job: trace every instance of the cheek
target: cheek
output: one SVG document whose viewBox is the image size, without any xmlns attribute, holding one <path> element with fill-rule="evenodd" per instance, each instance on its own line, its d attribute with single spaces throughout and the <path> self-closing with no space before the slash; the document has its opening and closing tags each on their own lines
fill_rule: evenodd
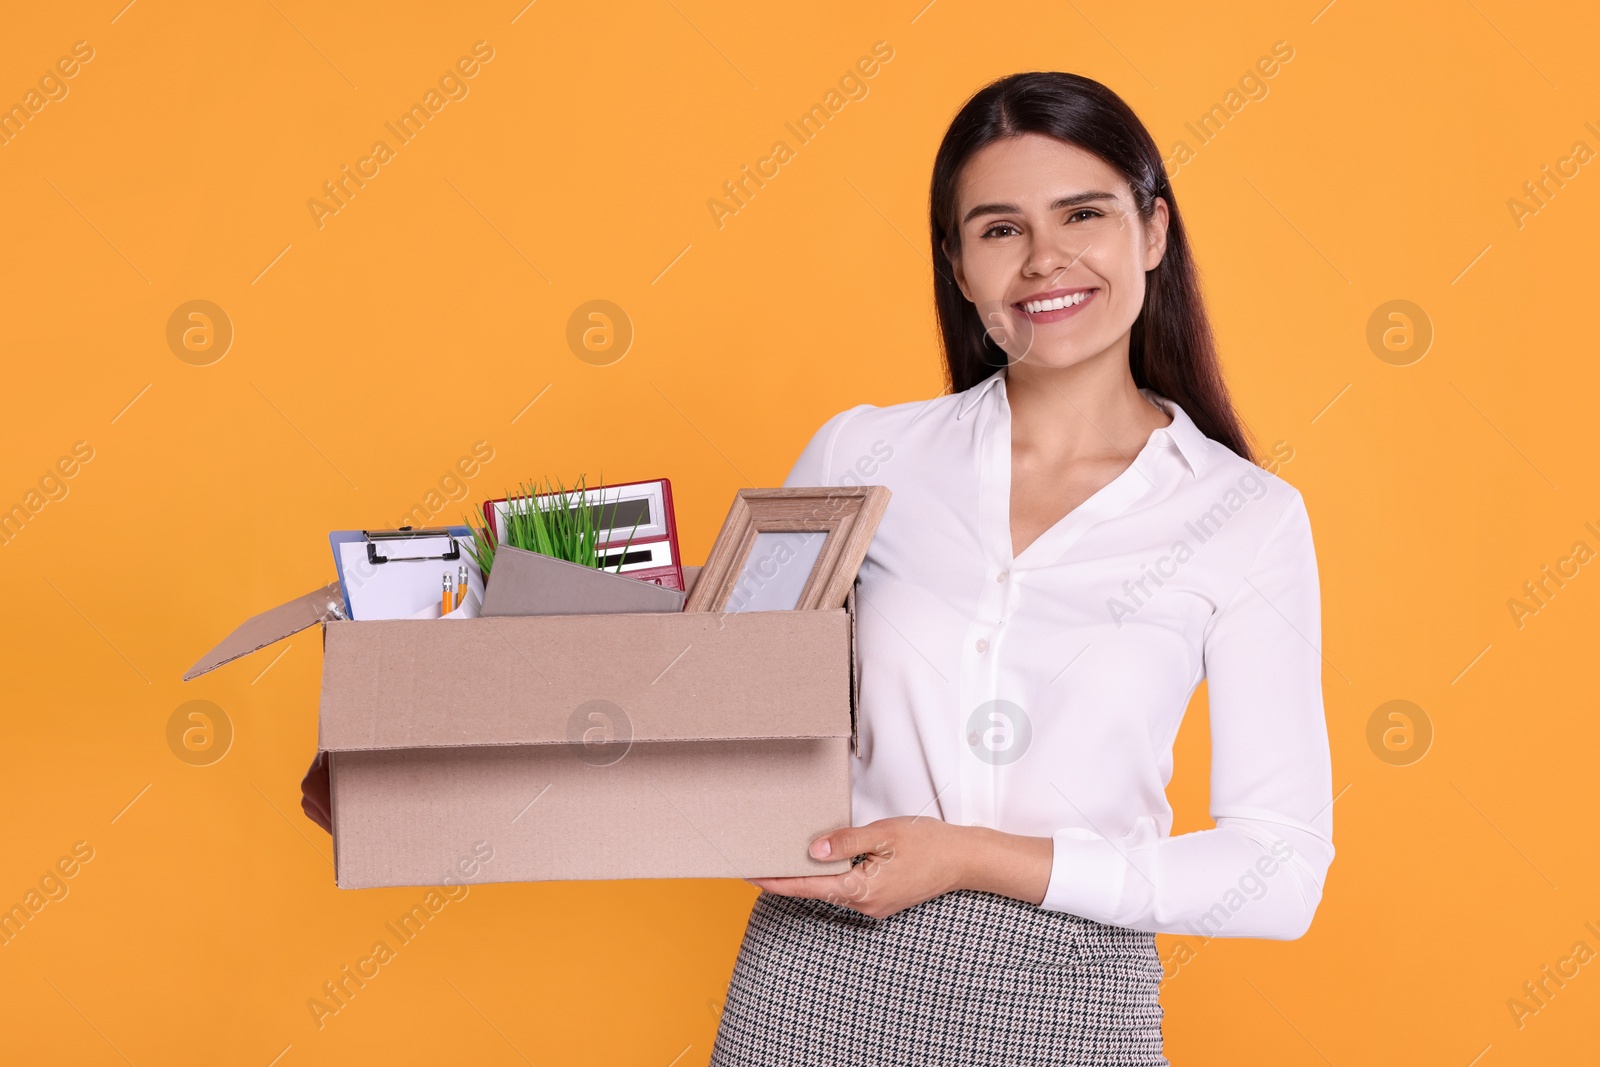
<svg viewBox="0 0 1600 1067">
<path fill-rule="evenodd" d="M 1140 262 L 1135 260 L 1133 267 L 1120 282 L 1117 304 L 1127 309 L 1130 325 L 1133 317 L 1137 315 L 1144 303 L 1147 287 L 1147 278 Z"/>
<path fill-rule="evenodd" d="M 1108 305 L 1105 320 L 1113 333 L 1119 335 L 1131 328 L 1142 312 L 1146 294 L 1146 281 L 1142 272 L 1135 271 L 1119 283 L 1114 300 Z"/>
<path fill-rule="evenodd" d="M 1020 242 L 1010 242 L 1005 244 L 969 242 L 964 248 L 962 260 L 966 282 L 975 303 L 981 304 L 986 300 L 997 302 L 1006 294 L 1018 272 L 1027 253 Z"/>
<path fill-rule="evenodd" d="M 1110 289 L 1108 307 L 1129 314 L 1129 322 L 1143 305 L 1146 286 L 1143 249 L 1138 241 L 1119 235 L 1116 245 L 1088 253 L 1082 263 L 1094 275 L 1104 280 Z"/>
</svg>

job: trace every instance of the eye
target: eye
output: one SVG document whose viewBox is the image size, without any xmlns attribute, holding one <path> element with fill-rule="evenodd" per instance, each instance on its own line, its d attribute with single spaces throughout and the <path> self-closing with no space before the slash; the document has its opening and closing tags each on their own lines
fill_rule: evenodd
<svg viewBox="0 0 1600 1067">
<path fill-rule="evenodd" d="M 996 230 L 1008 229 L 1014 232 L 1019 232 L 1016 227 L 1009 223 L 996 223 L 981 234 L 981 238 L 989 238 L 994 235 Z"/>
<path fill-rule="evenodd" d="M 1101 217 L 1102 213 L 1094 209 L 1090 208 L 1084 207 L 1070 213 L 1067 218 L 1069 222 L 1076 220 L 1080 215 L 1086 215 L 1090 217 Z"/>
</svg>

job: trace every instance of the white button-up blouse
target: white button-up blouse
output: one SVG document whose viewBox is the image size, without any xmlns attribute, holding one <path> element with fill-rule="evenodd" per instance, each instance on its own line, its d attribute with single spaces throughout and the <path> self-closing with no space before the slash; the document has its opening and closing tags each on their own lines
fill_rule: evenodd
<svg viewBox="0 0 1600 1067">
<path fill-rule="evenodd" d="M 790 486 L 886 484 L 893 495 L 859 574 L 856 616 L 860 676 L 859 754 L 853 768 L 853 823 L 917 814 L 1053 840 L 1052 870 L 1042 907 L 1142 931 L 1293 940 L 1308 930 L 1333 855 L 1330 753 L 1322 700 L 1319 581 L 1308 514 L 1298 490 L 1205 436 L 1177 403 L 1144 389 L 1174 420 L 1153 432 L 1131 466 L 1013 557 L 1010 533 L 1011 425 L 1004 369 L 964 392 L 884 407 L 862 404 L 834 415 L 815 433 L 784 482 Z M 1208 682 L 1213 828 L 1171 836 L 1172 811 L 1164 791 L 1172 772 L 1172 742 L 1200 680 Z"/>
</svg>

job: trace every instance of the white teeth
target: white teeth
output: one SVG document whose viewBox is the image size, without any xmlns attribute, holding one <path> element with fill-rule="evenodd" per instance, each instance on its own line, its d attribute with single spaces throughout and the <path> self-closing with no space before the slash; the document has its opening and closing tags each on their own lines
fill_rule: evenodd
<svg viewBox="0 0 1600 1067">
<path fill-rule="evenodd" d="M 1034 314 L 1056 310 L 1082 303 L 1090 294 L 1091 290 L 1085 290 L 1070 295 L 1042 301 L 1026 301 L 1022 306 L 1027 313 Z"/>
</svg>

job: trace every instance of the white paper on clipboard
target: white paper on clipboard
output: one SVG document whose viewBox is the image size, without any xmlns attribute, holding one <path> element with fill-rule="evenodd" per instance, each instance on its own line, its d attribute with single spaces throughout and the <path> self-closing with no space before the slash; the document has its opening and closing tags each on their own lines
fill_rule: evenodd
<svg viewBox="0 0 1600 1067">
<path fill-rule="evenodd" d="M 357 620 L 430 618 L 441 618 L 443 578 L 446 573 L 457 579 L 461 566 L 467 567 L 468 592 L 461 608 L 451 613 L 452 617 L 475 617 L 466 613 L 472 605 L 482 602 L 483 580 L 470 556 L 463 550 L 456 560 L 415 558 L 444 555 L 451 550 L 452 537 L 442 535 L 385 543 L 381 554 L 388 562 L 371 563 L 366 540 L 344 542 L 339 545 L 345 592 L 350 601 L 351 617 Z"/>
<path fill-rule="evenodd" d="M 477 595 L 470 590 L 470 578 L 474 573 L 469 565 L 469 590 L 463 599 L 459 607 L 446 614 L 440 615 L 442 602 L 430 604 L 427 608 L 408 618 L 419 619 L 473 619 L 481 617 L 481 604 Z"/>
</svg>

